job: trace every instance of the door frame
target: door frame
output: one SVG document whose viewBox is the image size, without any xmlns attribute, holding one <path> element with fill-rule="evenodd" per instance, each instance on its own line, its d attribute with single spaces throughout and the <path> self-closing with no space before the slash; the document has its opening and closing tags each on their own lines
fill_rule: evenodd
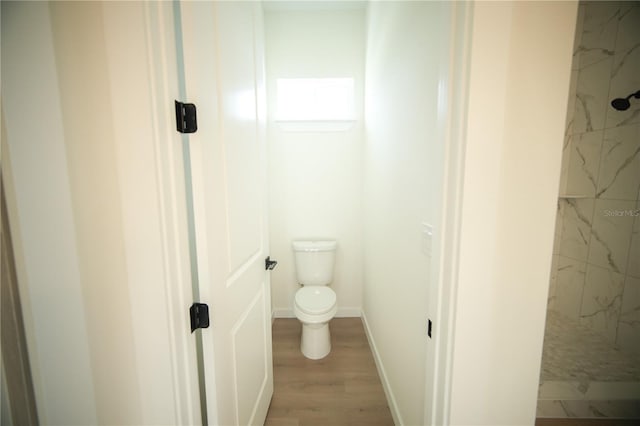
<svg viewBox="0 0 640 426">
<path fill-rule="evenodd" d="M 466 106 L 469 66 L 471 28 L 474 5 L 466 3 L 457 3 L 451 6 L 450 21 L 448 63 L 441 76 L 441 95 L 439 111 L 440 131 L 446 148 L 445 153 L 444 184 L 442 202 L 442 235 L 439 241 L 443 255 L 439 259 L 437 286 L 434 290 L 435 305 L 430 306 L 436 320 L 433 358 L 426 359 L 428 374 L 432 374 L 433 382 L 425 381 L 426 386 L 424 419 L 426 424 L 447 424 L 449 417 L 449 403 L 453 355 L 454 325 L 460 221 L 459 208 L 462 202 L 462 188 L 464 173 L 464 157 L 466 118 Z M 203 422 L 207 421 L 211 424 L 217 424 L 215 374 L 200 386 L 207 389 L 201 395 L 204 413 Z M 191 42 L 202 42 L 190 28 L 187 35 L 181 35 Z M 175 19 L 179 22 L 182 2 L 178 0 L 174 9 Z M 215 349 L 211 342 L 205 351 L 207 357 L 215 357 Z M 198 244 L 198 256 L 202 257 L 207 247 Z M 452 284 L 444 287 L 445 282 Z"/>
<path fill-rule="evenodd" d="M 429 311 L 427 315 L 434 319 L 433 342 L 427 349 L 425 387 L 424 424 L 429 425 L 448 424 L 453 357 L 453 347 L 455 328 L 454 320 L 456 303 L 458 264 L 461 224 L 461 211 L 463 192 L 468 86 L 470 69 L 471 35 L 473 15 L 473 4 L 469 2 L 454 2 L 450 6 L 448 42 L 449 47 L 440 76 L 438 119 L 439 126 L 437 130 L 444 145 L 443 185 L 441 203 L 441 234 L 437 241 L 440 255 L 437 259 L 436 275 L 432 282 L 436 283 L 429 296 Z"/>
<path fill-rule="evenodd" d="M 443 85 L 442 89 L 444 103 L 440 105 L 443 123 L 442 131 L 446 145 L 444 186 L 443 190 L 442 231 L 439 242 L 439 248 L 442 253 L 439 263 L 439 271 L 436 302 L 435 317 L 437 321 L 435 327 L 436 338 L 434 343 L 435 359 L 426 361 L 434 379 L 433 384 L 425 384 L 435 390 L 426 392 L 425 410 L 424 417 L 428 424 L 446 424 L 450 423 L 451 412 L 454 358 L 454 346 L 456 334 L 456 312 L 459 299 L 458 282 L 462 225 L 463 187 L 465 172 L 465 158 L 467 146 L 467 122 L 469 95 L 469 78 L 472 52 L 471 39 L 477 5 L 465 3 L 456 3 L 453 8 L 450 38 L 449 65 L 447 73 L 443 77 Z M 214 389 L 207 387 L 207 400 L 215 401 Z M 506 59 L 511 59 L 510 52 L 500 52 Z M 507 30 L 500 26 L 499 30 Z M 508 93 L 515 97 L 516 93 Z"/>
<path fill-rule="evenodd" d="M 450 100 L 463 103 L 453 106 L 461 112 L 459 126 L 450 129 L 459 132 L 459 163 L 449 157 L 446 167 L 459 167 L 458 184 L 447 190 L 460 192 L 445 204 L 445 218 L 453 223 L 443 256 L 450 257 L 443 271 L 449 278 L 442 282 L 441 333 L 448 343 L 438 349 L 443 358 L 437 373 L 443 379 L 437 385 L 443 392 L 437 424 L 464 423 L 472 419 L 478 422 L 519 423 L 532 421 L 535 411 L 548 283 L 543 275 L 549 272 L 554 220 L 560 158 L 570 74 L 571 46 L 575 29 L 576 2 L 542 4 L 516 3 L 474 3 L 469 11 L 468 22 L 473 44 L 461 57 L 461 68 L 470 74 L 459 97 L 455 96 Z M 535 254 L 513 250 L 525 234 L 536 248 Z M 533 184 L 526 178 L 544 169 L 549 172 Z M 507 357 L 505 348 L 518 341 L 518 352 Z M 527 157 L 522 146 L 536 146 L 540 148 Z M 537 117 L 535 126 L 525 127 L 531 116 Z M 524 228 L 527 220 L 540 226 Z M 545 34 L 538 30 L 550 21 Z M 517 372 L 520 381 L 511 380 Z M 538 85 L 527 83 L 535 79 Z"/>
<path fill-rule="evenodd" d="M 181 424 L 199 424 L 201 419 L 200 395 L 195 339 L 190 330 L 189 308 L 194 301 L 192 289 L 193 264 L 189 249 L 187 199 L 183 145 L 183 137 L 176 131 L 174 100 L 180 100 L 178 66 L 180 48 L 175 25 L 176 16 L 173 2 L 143 2 L 142 9 L 144 20 L 149 76 L 149 103 L 153 140 L 153 157 L 149 159 L 154 165 L 157 183 L 155 196 L 160 224 L 159 230 L 163 263 L 157 266 L 163 270 L 164 280 L 159 285 L 163 286 L 165 309 L 168 315 L 164 321 L 172 365 L 171 372 L 173 386 L 175 421 Z M 112 20 L 110 25 L 105 25 L 105 39 L 118 32 L 118 23 Z M 145 339 L 145 327 L 133 323 L 135 337 Z M 126 120 L 125 114 L 130 112 L 125 107 L 120 120 Z M 153 410 L 152 405 L 144 410 Z M 110 22 L 107 15 L 104 22 Z M 135 179 L 135 175 L 131 175 L 129 179 Z M 144 344 L 154 343 L 150 340 Z M 108 3 L 102 7 L 109 7 Z"/>
<path fill-rule="evenodd" d="M 195 338 L 190 331 L 189 307 L 194 301 L 192 290 L 193 270 L 188 237 L 188 216 L 182 136 L 176 131 L 174 101 L 180 96 L 178 83 L 179 79 L 177 65 L 180 58 L 175 23 L 175 8 L 173 2 L 144 2 L 141 6 L 144 19 L 149 81 L 149 103 L 153 140 L 153 157 L 149 159 L 154 165 L 157 183 L 155 197 L 160 224 L 159 230 L 163 263 L 157 266 L 163 270 L 164 279 L 162 284 L 168 318 L 162 321 L 166 325 L 162 331 L 167 333 L 167 340 L 172 364 L 171 373 L 173 386 L 175 421 L 181 424 L 198 424 L 201 418 Z M 117 16 L 109 22 L 109 15 L 105 13 L 105 39 L 117 38 L 118 29 Z M 146 326 L 133 323 L 135 338 L 146 340 Z M 128 118 L 126 114 L 131 112 L 123 108 L 122 116 L 114 115 L 124 121 Z M 135 172 L 131 171 L 130 179 L 135 179 Z M 147 406 L 144 411 L 153 410 L 153 406 Z M 102 6 L 106 10 L 109 6 L 108 2 Z M 141 344 L 154 344 L 151 338 L 147 343 Z M 148 380 L 142 383 L 150 384 Z"/>
</svg>

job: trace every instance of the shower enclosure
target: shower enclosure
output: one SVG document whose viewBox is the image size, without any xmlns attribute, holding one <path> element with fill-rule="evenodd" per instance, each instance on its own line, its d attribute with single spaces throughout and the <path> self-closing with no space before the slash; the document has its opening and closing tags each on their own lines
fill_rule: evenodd
<svg viewBox="0 0 640 426">
<path fill-rule="evenodd" d="M 636 93 L 640 88 L 640 2 L 581 2 L 579 6 L 563 155 L 557 218 L 538 403 L 538 417 L 599 417 L 640 418 L 640 100 L 629 97 L 629 106 L 621 111 L 613 107 L 610 100 Z"/>
</svg>

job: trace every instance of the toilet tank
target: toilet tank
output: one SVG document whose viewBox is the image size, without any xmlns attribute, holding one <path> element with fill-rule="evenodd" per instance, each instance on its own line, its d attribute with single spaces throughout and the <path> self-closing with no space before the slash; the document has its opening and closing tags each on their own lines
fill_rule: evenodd
<svg viewBox="0 0 640 426">
<path fill-rule="evenodd" d="M 327 285 L 332 281 L 335 258 L 335 253 L 337 246 L 337 242 L 333 240 L 308 240 L 306 241 L 293 241 L 292 246 L 294 251 L 297 282 L 303 285 L 317 285 L 315 286 Z"/>
</svg>

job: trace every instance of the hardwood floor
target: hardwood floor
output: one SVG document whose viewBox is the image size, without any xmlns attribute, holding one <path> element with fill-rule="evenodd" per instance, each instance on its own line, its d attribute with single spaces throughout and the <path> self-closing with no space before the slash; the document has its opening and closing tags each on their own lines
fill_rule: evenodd
<svg viewBox="0 0 640 426">
<path fill-rule="evenodd" d="M 394 424 L 360 318 L 334 318 L 330 323 L 332 347 L 331 353 L 322 360 L 310 360 L 304 357 L 300 351 L 301 323 L 296 319 L 275 319 L 273 326 L 274 394 L 264 426 L 340 426 L 345 425 L 390 426 Z"/>
</svg>

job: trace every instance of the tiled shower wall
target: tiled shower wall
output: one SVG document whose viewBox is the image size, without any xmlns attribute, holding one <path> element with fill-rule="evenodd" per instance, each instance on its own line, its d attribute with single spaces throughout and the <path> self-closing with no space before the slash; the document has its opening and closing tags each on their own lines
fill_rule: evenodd
<svg viewBox="0 0 640 426">
<path fill-rule="evenodd" d="M 611 100 L 640 90 L 640 2 L 581 2 L 579 8 L 563 160 L 551 282 L 548 307 L 581 322 L 621 347 L 640 351 L 640 99 L 631 99 L 631 108 L 621 112 L 610 107 Z"/>
</svg>

